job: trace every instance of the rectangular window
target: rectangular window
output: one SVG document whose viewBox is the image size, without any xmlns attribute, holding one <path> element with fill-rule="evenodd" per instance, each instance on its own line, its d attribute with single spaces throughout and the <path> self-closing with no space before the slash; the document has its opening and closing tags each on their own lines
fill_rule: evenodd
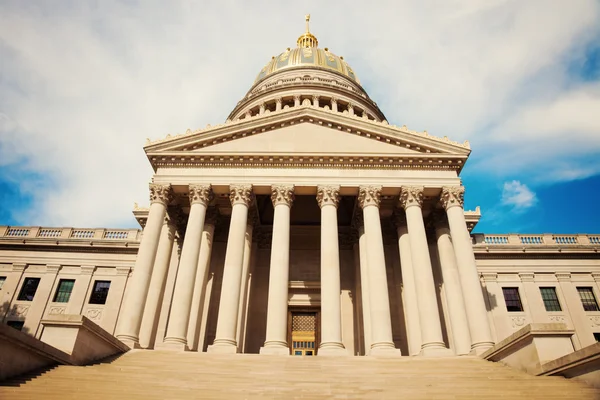
<svg viewBox="0 0 600 400">
<path fill-rule="evenodd" d="M 70 297 L 75 281 L 76 280 L 70 279 L 60 279 L 53 301 L 54 302 L 66 303 L 69 301 Z"/>
<path fill-rule="evenodd" d="M 595 332 L 594 334 L 593 332 L 594 337 L 596 341 L 596 342 L 600 342 L 600 333 Z"/>
<path fill-rule="evenodd" d="M 25 278 L 25 279 L 18 297 L 17 300 L 29 301 L 33 300 L 39 284 L 41 278 Z"/>
<path fill-rule="evenodd" d="M 7 321 L 7 325 L 11 327 L 20 331 L 22 330 L 24 325 L 24 321 Z"/>
<path fill-rule="evenodd" d="M 2 289 L 4 282 L 5 284 L 6 278 L 5 276 L 0 276 L 0 290 Z"/>
<path fill-rule="evenodd" d="M 540 290 L 541 294 L 545 307 L 546 311 L 562 311 L 559 301 L 557 296 L 555 287 L 541 287 Z"/>
<path fill-rule="evenodd" d="M 110 286 L 111 281 L 95 281 L 94 283 L 93 290 L 90 297 L 89 304 L 105 304 Z"/>
<path fill-rule="evenodd" d="M 523 311 L 523 309 L 519 293 L 518 288 L 514 287 L 509 287 L 507 288 L 502 288 L 505 300 L 507 311 L 512 312 L 519 312 Z"/>
<path fill-rule="evenodd" d="M 577 287 L 577 290 L 581 299 L 583 307 L 585 311 L 600 311 L 595 297 L 593 291 L 592 287 Z"/>
</svg>

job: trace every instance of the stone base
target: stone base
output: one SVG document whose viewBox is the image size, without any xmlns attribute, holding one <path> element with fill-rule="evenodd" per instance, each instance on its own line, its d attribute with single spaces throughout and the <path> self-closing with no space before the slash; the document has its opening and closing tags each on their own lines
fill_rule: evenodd
<svg viewBox="0 0 600 400">
<path fill-rule="evenodd" d="M 286 356 L 290 355 L 290 352 L 288 347 L 276 346 L 267 346 L 265 347 L 261 347 L 260 350 L 260 354 L 263 355 L 279 355 Z"/>
<path fill-rule="evenodd" d="M 390 347 L 377 347 L 369 350 L 368 356 L 383 357 L 400 357 L 401 353 L 400 349 L 398 349 Z"/>
<path fill-rule="evenodd" d="M 443 347 L 426 347 L 428 348 L 423 348 L 419 354 L 419 356 L 426 357 L 448 357 L 453 356 L 455 355 L 453 351 L 447 348 Z"/>
<path fill-rule="evenodd" d="M 235 354 L 239 351 L 237 351 L 237 346 L 230 344 L 214 344 L 207 347 L 207 353 L 220 354 Z"/>
<path fill-rule="evenodd" d="M 477 344 L 471 348 L 470 355 L 475 355 L 479 356 L 486 352 L 493 347 L 494 347 L 494 343 L 489 343 Z"/>
<path fill-rule="evenodd" d="M 142 349 L 142 348 L 138 342 L 134 340 L 125 338 L 118 338 L 122 343 L 126 345 L 131 349 Z"/>
<path fill-rule="evenodd" d="M 188 351 L 189 349 L 185 343 L 177 342 L 172 341 L 174 342 L 165 342 L 157 344 L 155 347 L 156 350 L 161 350 L 180 351 Z"/>
<path fill-rule="evenodd" d="M 343 347 L 344 346 L 340 344 L 340 345 L 319 347 L 317 354 L 319 356 L 349 356 L 348 350 Z"/>
</svg>

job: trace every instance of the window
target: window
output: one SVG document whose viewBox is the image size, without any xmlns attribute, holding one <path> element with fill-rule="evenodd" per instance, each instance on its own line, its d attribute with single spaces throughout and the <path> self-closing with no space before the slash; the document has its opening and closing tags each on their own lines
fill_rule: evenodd
<svg viewBox="0 0 600 400">
<path fill-rule="evenodd" d="M 34 297 L 38 287 L 41 278 L 25 278 L 25 279 L 18 297 L 17 300 L 32 301 Z"/>
<path fill-rule="evenodd" d="M 502 288 L 505 300 L 507 311 L 512 312 L 519 312 L 523 311 L 522 303 L 521 302 L 519 293 L 518 288 L 508 287 L 510 288 Z"/>
<path fill-rule="evenodd" d="M 1 290 L 6 279 L 6 277 L 4 276 L 0 276 L 0 288 Z"/>
<path fill-rule="evenodd" d="M 559 301 L 557 296 L 555 287 L 541 287 L 540 290 L 541 294 L 545 307 L 546 311 L 562 311 Z"/>
<path fill-rule="evenodd" d="M 71 279 L 60 279 L 57 290 L 54 297 L 53 302 L 67 303 L 69 301 L 70 297 L 75 281 Z"/>
<path fill-rule="evenodd" d="M 596 341 L 596 342 L 600 342 L 600 333 L 596 332 L 593 333 L 593 334 Z"/>
<path fill-rule="evenodd" d="M 110 286 L 111 281 L 95 281 L 94 284 L 92 293 L 90 297 L 89 304 L 105 304 Z"/>
<path fill-rule="evenodd" d="M 22 330 L 24 325 L 24 321 L 7 321 L 7 325 L 11 327 L 20 331 Z"/>
<path fill-rule="evenodd" d="M 585 311 L 600 311 L 595 297 L 593 291 L 592 287 L 577 287 L 577 290 L 581 299 L 583 307 Z"/>
</svg>

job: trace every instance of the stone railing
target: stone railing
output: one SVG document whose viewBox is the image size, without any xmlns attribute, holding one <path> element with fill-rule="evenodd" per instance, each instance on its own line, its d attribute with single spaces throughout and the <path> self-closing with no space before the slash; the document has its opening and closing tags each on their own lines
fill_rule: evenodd
<svg viewBox="0 0 600 400">
<path fill-rule="evenodd" d="M 141 239 L 141 230 L 137 229 L 106 229 L 102 228 L 92 229 L 68 228 L 29 227 L 0 226 L 0 239 L 7 238 L 34 239 L 72 239 L 126 241 L 136 241 Z"/>
<path fill-rule="evenodd" d="M 600 245 L 600 234 L 593 235 L 589 234 L 572 234 L 568 235 L 548 234 L 472 234 L 473 244 L 477 246 L 534 246 L 557 245 L 564 246 L 587 245 Z"/>
</svg>

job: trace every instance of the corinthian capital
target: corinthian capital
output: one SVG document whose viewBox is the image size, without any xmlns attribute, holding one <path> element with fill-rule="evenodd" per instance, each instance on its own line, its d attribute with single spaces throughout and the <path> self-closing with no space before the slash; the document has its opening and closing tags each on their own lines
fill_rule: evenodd
<svg viewBox="0 0 600 400">
<path fill-rule="evenodd" d="M 423 186 L 404 186 L 401 188 L 400 199 L 400 206 L 405 210 L 411 206 L 416 206 L 421 207 L 423 202 L 423 193 L 424 189 Z"/>
<path fill-rule="evenodd" d="M 249 206 L 252 202 L 254 198 L 252 189 L 252 185 L 230 185 L 230 201 L 232 205 L 239 204 L 243 204 Z"/>
<path fill-rule="evenodd" d="M 150 203 L 161 203 L 166 206 L 172 201 L 173 195 L 172 189 L 170 184 L 156 184 L 152 183 L 149 185 L 150 193 Z"/>
<path fill-rule="evenodd" d="M 286 205 L 289 207 L 291 207 L 294 200 L 294 185 L 271 185 L 271 198 L 274 208 L 278 205 Z"/>
<path fill-rule="evenodd" d="M 358 199 L 360 207 L 364 209 L 365 207 L 373 205 L 379 208 L 381 197 L 382 186 L 378 185 L 372 185 L 368 186 L 359 186 L 359 194 Z"/>
<path fill-rule="evenodd" d="M 189 196 L 190 204 L 194 204 L 197 203 L 202 204 L 206 207 L 211 202 L 214 196 L 212 190 L 211 185 L 205 185 L 189 184 Z"/>
<path fill-rule="evenodd" d="M 339 193 L 340 189 L 340 185 L 319 185 L 317 188 L 317 195 L 316 197 L 320 208 L 326 205 L 332 205 L 337 208 L 339 203 L 340 195 Z"/>
<path fill-rule="evenodd" d="M 442 193 L 440 199 L 441 204 L 446 210 L 454 206 L 460 206 L 462 209 L 464 202 L 464 194 L 465 188 L 462 186 L 447 186 L 442 188 Z"/>
</svg>

